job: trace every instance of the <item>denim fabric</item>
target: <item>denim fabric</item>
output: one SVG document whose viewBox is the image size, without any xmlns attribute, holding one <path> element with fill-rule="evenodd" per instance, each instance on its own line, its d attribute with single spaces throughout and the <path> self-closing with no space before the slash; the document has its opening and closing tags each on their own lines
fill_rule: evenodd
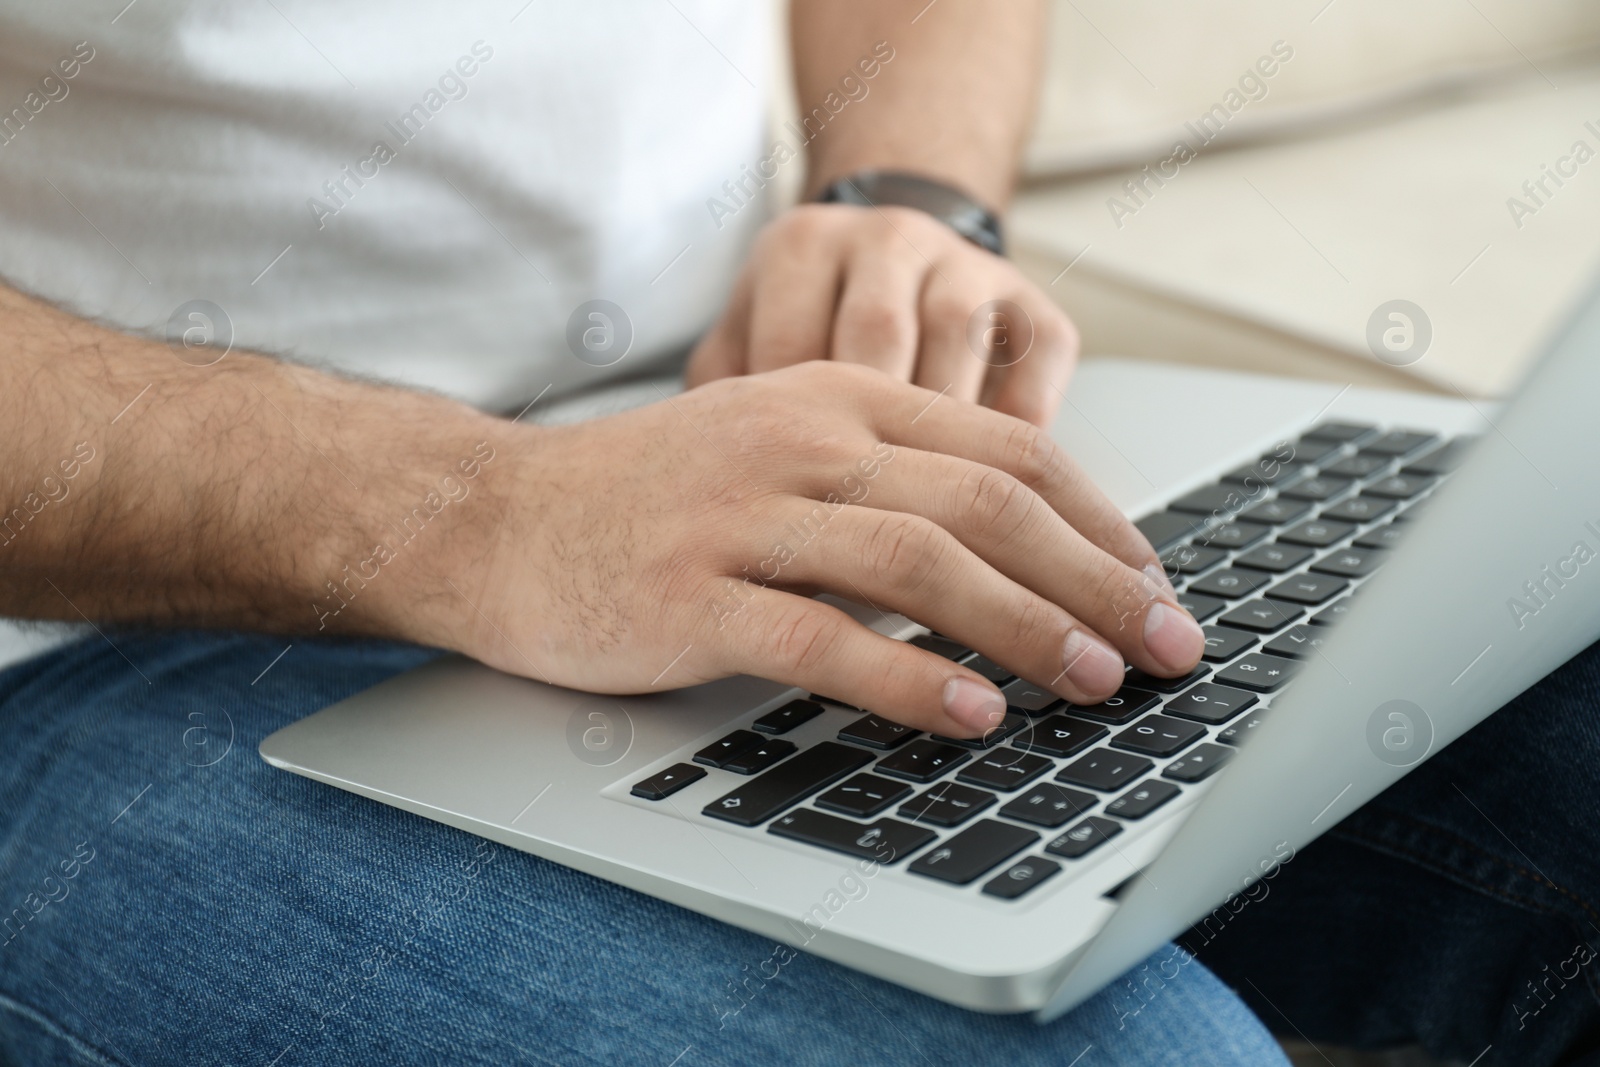
<svg viewBox="0 0 1600 1067">
<path fill-rule="evenodd" d="M 241 635 L 116 633 L 66 647 L 0 675 L 0 918 L 0 1061 L 13 1064 L 221 1065 L 422 1064 L 643 1064 L 663 1066 L 790 1064 L 1215 1065 L 1287 1064 L 1265 1029 L 1213 975 L 1170 948 L 1069 1016 L 1042 1029 L 1027 1018 L 967 1013 L 664 903 L 266 765 L 255 752 L 267 732 L 428 658 L 426 651 L 372 642 L 298 642 L 274 664 L 285 642 Z"/>
</svg>

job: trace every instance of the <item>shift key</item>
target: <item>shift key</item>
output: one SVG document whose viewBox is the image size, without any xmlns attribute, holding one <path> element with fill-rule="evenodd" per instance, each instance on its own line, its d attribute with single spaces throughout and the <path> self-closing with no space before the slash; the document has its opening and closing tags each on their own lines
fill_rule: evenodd
<svg viewBox="0 0 1600 1067">
<path fill-rule="evenodd" d="M 822 742 L 762 773 L 704 808 L 702 814 L 746 826 L 756 826 L 873 760 L 872 753 L 834 742 Z"/>
</svg>

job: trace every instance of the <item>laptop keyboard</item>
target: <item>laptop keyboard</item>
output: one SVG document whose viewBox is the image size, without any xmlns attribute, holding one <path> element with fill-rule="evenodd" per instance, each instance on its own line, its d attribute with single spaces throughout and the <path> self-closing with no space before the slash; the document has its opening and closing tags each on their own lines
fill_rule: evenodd
<svg viewBox="0 0 1600 1067">
<path fill-rule="evenodd" d="M 1132 668 L 1121 691 L 1098 705 L 1072 705 L 940 634 L 910 638 L 922 650 L 960 662 L 998 685 L 1009 703 L 1004 722 L 979 741 L 932 736 L 818 696 L 792 700 L 632 786 L 632 796 L 654 803 L 711 774 L 724 780 L 728 789 L 702 809 L 702 816 L 888 866 L 908 860 L 907 872 L 955 887 L 982 883 L 983 895 L 1016 901 L 1220 770 L 1265 720 L 1274 697 L 1315 654 L 1366 578 L 1379 569 L 1423 501 L 1460 462 L 1470 437 L 1444 441 L 1431 433 L 1345 422 L 1329 422 L 1135 523 L 1157 549 L 1182 603 L 1203 626 L 1207 647 L 1201 665 L 1185 679 L 1159 679 Z M 782 736 L 828 712 L 845 721 L 830 739 L 799 745 Z"/>
</svg>

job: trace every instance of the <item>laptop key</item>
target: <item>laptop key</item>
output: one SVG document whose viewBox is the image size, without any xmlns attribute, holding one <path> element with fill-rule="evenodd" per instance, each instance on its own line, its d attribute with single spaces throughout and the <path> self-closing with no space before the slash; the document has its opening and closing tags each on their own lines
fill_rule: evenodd
<svg viewBox="0 0 1600 1067">
<path fill-rule="evenodd" d="M 882 818 L 868 826 L 830 814 L 802 808 L 781 817 L 768 828 L 770 833 L 859 858 L 870 859 L 889 865 L 925 846 L 937 837 L 935 831 L 889 818 Z"/>
<path fill-rule="evenodd" d="M 1354 547 L 1366 549 L 1391 549 L 1398 546 L 1405 533 L 1405 527 L 1396 525 L 1392 523 L 1372 530 L 1364 534 L 1353 542 Z"/>
<path fill-rule="evenodd" d="M 1322 439 L 1303 437 L 1292 445 L 1290 457 L 1293 461 L 1315 465 L 1331 461 L 1344 452 L 1344 445 L 1340 442 Z"/>
<path fill-rule="evenodd" d="M 1321 476 L 1304 480 L 1281 490 L 1282 495 L 1305 501 L 1318 502 L 1327 500 L 1343 492 L 1354 483 L 1349 479 Z"/>
<path fill-rule="evenodd" d="M 958 781 L 971 785 L 1008 792 L 1021 788 L 1054 766 L 1050 759 L 1006 746 L 984 754 L 969 765 L 963 767 L 957 776 Z"/>
<path fill-rule="evenodd" d="M 984 885 L 982 891 L 986 895 L 1009 900 L 1019 898 L 1058 873 L 1061 868 L 1059 863 L 1039 857 L 1029 857 L 1014 864 Z"/>
<path fill-rule="evenodd" d="M 702 809 L 704 815 L 746 826 L 755 826 L 859 769 L 871 760 L 871 755 L 858 749 L 832 742 L 823 742 L 805 750 L 741 785 Z"/>
<path fill-rule="evenodd" d="M 1114 747 L 1154 757 L 1171 756 L 1207 734 L 1203 725 L 1157 714 L 1148 716 L 1113 737 L 1110 744 Z"/>
<path fill-rule="evenodd" d="M 1334 441 L 1343 444 L 1357 444 L 1377 435 L 1378 428 L 1369 424 L 1335 421 L 1320 424 L 1305 432 L 1303 437 Z"/>
<path fill-rule="evenodd" d="M 1345 458 L 1322 468 L 1323 475 L 1360 480 L 1368 478 L 1388 469 L 1393 461 L 1392 457 L 1368 452 L 1363 452 Z"/>
<path fill-rule="evenodd" d="M 1318 559 L 1310 568 L 1314 572 L 1348 578 L 1363 577 L 1372 573 L 1385 559 L 1383 552 L 1379 550 L 1352 547 L 1334 550 Z"/>
<path fill-rule="evenodd" d="M 1033 788 L 1023 795 L 1011 801 L 999 810 L 998 815 L 1054 829 L 1095 806 L 1100 800 L 1092 794 L 1050 783 L 1044 783 Z"/>
<path fill-rule="evenodd" d="M 1253 571 L 1230 568 L 1215 572 L 1190 584 L 1187 590 L 1193 593 L 1234 599 L 1249 596 L 1270 583 L 1270 576 Z"/>
<path fill-rule="evenodd" d="M 1142 689 L 1164 694 L 1178 693 L 1210 673 L 1210 668 L 1201 664 L 1188 674 L 1178 678 L 1164 678 L 1149 674 L 1137 668 L 1128 671 L 1126 678 L 1127 684 Z"/>
<path fill-rule="evenodd" d="M 1451 473 L 1459 466 L 1477 437 L 1468 436 L 1454 439 L 1440 447 L 1408 462 L 1402 469 L 1401 474 L 1415 474 L 1437 476 Z"/>
<path fill-rule="evenodd" d="M 1238 510 L 1248 503 L 1249 499 L 1237 486 L 1225 485 L 1210 485 L 1187 493 L 1168 504 L 1169 509 L 1198 515 L 1227 514 Z"/>
<path fill-rule="evenodd" d="M 1236 747 L 1246 743 L 1266 720 L 1269 710 L 1265 708 L 1258 708 L 1220 732 L 1217 737 L 1217 742 Z"/>
<path fill-rule="evenodd" d="M 1109 731 L 1104 726 L 1063 715 L 1054 715 L 1037 723 L 1033 729 L 1016 741 L 1017 747 L 1055 758 L 1063 758 L 1076 754 L 1107 735 Z M 1151 695 L 1152 703 L 1157 698 Z"/>
<path fill-rule="evenodd" d="M 1335 603 L 1312 616 L 1309 621 L 1314 625 L 1321 626 L 1334 625 L 1347 614 L 1353 605 L 1350 598 L 1346 598 Z"/>
<path fill-rule="evenodd" d="M 694 762 L 721 769 L 730 759 L 747 749 L 758 746 L 766 740 L 761 735 L 748 730 L 736 730 L 701 750 L 692 757 Z"/>
<path fill-rule="evenodd" d="M 1183 592 L 1177 595 L 1176 602 L 1197 621 L 1203 621 L 1216 614 L 1227 606 L 1226 601 L 1219 598 Z"/>
<path fill-rule="evenodd" d="M 1420 451 L 1425 447 L 1439 441 L 1438 435 L 1432 433 L 1401 430 L 1391 430 L 1362 445 L 1365 451 L 1396 457 L 1404 457 Z"/>
<path fill-rule="evenodd" d="M 1255 645 L 1259 639 L 1251 633 L 1225 626 L 1205 626 L 1203 630 L 1206 646 L 1203 655 L 1204 661 L 1214 663 L 1226 662 Z"/>
<path fill-rule="evenodd" d="M 1320 519 L 1304 522 L 1279 535 L 1278 541 L 1318 548 L 1326 548 L 1345 538 L 1355 530 L 1355 526 L 1349 523 L 1327 521 Z"/>
<path fill-rule="evenodd" d="M 1416 474 L 1401 473 L 1383 478 L 1366 487 L 1364 492 L 1369 495 L 1387 499 L 1403 500 L 1410 499 L 1432 486 L 1438 480 L 1433 477 Z"/>
<path fill-rule="evenodd" d="M 699 767 L 686 763 L 678 763 L 659 772 L 635 784 L 631 789 L 631 795 L 652 801 L 662 800 L 690 784 L 706 776 L 706 771 Z"/>
<path fill-rule="evenodd" d="M 942 827 L 954 827 L 996 803 L 996 794 L 952 782 L 945 782 L 934 786 L 900 807 L 897 813 L 900 817 L 915 823 L 929 824 Z"/>
<path fill-rule="evenodd" d="M 976 750 L 992 748 L 1026 727 L 1029 721 L 1027 716 L 1016 713 L 1006 713 L 999 724 L 991 727 L 979 738 L 953 738 L 940 735 L 930 735 L 932 739 L 939 742 Z"/>
<path fill-rule="evenodd" d="M 1122 788 L 1129 782 L 1151 770 L 1155 764 L 1142 757 L 1101 748 L 1093 750 L 1073 762 L 1056 774 L 1056 781 L 1108 792 Z"/>
<path fill-rule="evenodd" d="M 1290 603 L 1258 599 L 1246 602 L 1221 617 L 1218 622 L 1227 626 L 1259 633 L 1275 633 L 1296 621 L 1304 613 L 1302 609 Z"/>
<path fill-rule="evenodd" d="M 1274 573 L 1282 573 L 1293 569 L 1311 557 L 1313 553 L 1311 549 L 1287 544 L 1271 543 L 1258 546 L 1235 558 L 1234 565 Z"/>
<path fill-rule="evenodd" d="M 1310 475 L 1310 467 L 1304 462 L 1285 462 L 1270 454 L 1255 462 L 1238 467 L 1221 476 L 1223 481 L 1255 489 L 1265 486 L 1284 486 L 1294 483 Z"/>
<path fill-rule="evenodd" d="M 1133 524 L 1147 539 L 1158 554 L 1178 543 L 1187 539 L 1204 525 L 1203 517 L 1172 511 L 1163 511 L 1144 517 Z"/>
<path fill-rule="evenodd" d="M 759 745 L 745 749 L 725 761 L 721 768 L 737 774 L 748 775 L 755 774 L 765 770 L 796 752 L 798 747 L 791 742 L 780 739 L 770 739 Z"/>
<path fill-rule="evenodd" d="M 1046 845 L 1045 851 L 1053 855 L 1069 859 L 1079 858 L 1123 831 L 1122 825 L 1112 820 L 1096 816 L 1092 816 L 1058 836 Z"/>
<path fill-rule="evenodd" d="M 1291 658 L 1302 658 L 1322 646 L 1325 642 L 1324 634 L 1320 631 L 1303 625 L 1297 625 L 1290 628 L 1263 646 L 1263 653 Z"/>
<path fill-rule="evenodd" d="M 1311 509 L 1310 503 L 1285 497 L 1280 497 L 1253 506 L 1240 513 L 1239 519 L 1250 522 L 1273 525 L 1282 525 L 1297 521 L 1309 513 Z"/>
<path fill-rule="evenodd" d="M 1287 578 L 1275 585 L 1264 594 L 1267 598 L 1308 605 L 1319 605 L 1346 590 L 1350 583 L 1344 578 L 1307 573 Z"/>
<path fill-rule="evenodd" d="M 1178 796 L 1181 790 L 1171 783 L 1155 779 L 1150 779 L 1107 804 L 1105 812 L 1127 819 L 1138 819 L 1144 817 Z"/>
<path fill-rule="evenodd" d="M 924 634 L 909 639 L 907 643 L 915 647 L 953 661 L 957 661 L 971 654 L 971 650 L 941 635 L 935 634 Z"/>
<path fill-rule="evenodd" d="M 1245 522 L 1229 522 L 1204 531 L 1196 540 L 1204 546 L 1233 549 L 1243 549 L 1261 540 L 1270 532 L 1270 528 L 1261 524 Z"/>
<path fill-rule="evenodd" d="M 1363 495 L 1350 498 L 1323 510 L 1318 517 L 1325 521 L 1364 523 L 1381 518 L 1394 509 L 1395 505 L 1392 500 L 1386 500 L 1371 496 Z"/>
<path fill-rule="evenodd" d="M 1089 705 L 1067 704 L 1063 710 L 1075 716 L 1080 716 L 1115 725 L 1127 723 L 1137 716 L 1154 708 L 1160 701 L 1158 694 L 1124 685 L 1116 694 L 1097 704 Z"/>
<path fill-rule="evenodd" d="M 920 783 L 930 782 L 947 771 L 971 760 L 971 753 L 959 746 L 923 738 L 906 746 L 894 753 L 881 758 L 875 768 L 877 772 Z"/>
<path fill-rule="evenodd" d="M 859 818 L 868 818 L 876 815 L 912 793 L 913 788 L 905 783 L 866 773 L 855 775 L 819 796 L 814 803 L 818 807 Z"/>
<path fill-rule="evenodd" d="M 1008 669 L 981 655 L 977 655 L 963 662 L 962 665 L 984 677 L 998 686 L 1007 684 L 1014 679 L 1015 675 Z"/>
<path fill-rule="evenodd" d="M 1008 712 L 1019 713 L 1036 716 L 1050 712 L 1065 701 L 1048 690 L 1020 678 L 1001 687 L 1001 692 L 1008 704 Z"/>
<path fill-rule="evenodd" d="M 786 733 L 820 714 L 823 710 L 821 705 L 809 700 L 797 699 L 759 717 L 752 725 L 753 729 L 766 734 L 777 735 Z"/>
<path fill-rule="evenodd" d="M 1181 545 L 1163 554 L 1161 561 L 1162 565 L 1169 578 L 1179 575 L 1190 575 L 1202 573 L 1227 557 L 1227 552 L 1221 549 L 1194 545 Z"/>
<path fill-rule="evenodd" d="M 1000 863 L 1037 842 L 1041 836 L 1032 831 L 986 818 L 945 840 L 912 863 L 908 869 L 913 873 L 960 885 L 968 884 Z"/>
<path fill-rule="evenodd" d="M 875 715 L 868 715 L 840 730 L 837 736 L 841 740 L 880 750 L 892 749 L 916 737 L 920 732 L 909 727 Z"/>
<path fill-rule="evenodd" d="M 1168 702 L 1163 709 L 1164 713 L 1212 725 L 1224 723 L 1257 703 L 1260 699 L 1252 693 L 1227 686 L 1210 683 L 1204 683 Z"/>
<path fill-rule="evenodd" d="M 1236 663 L 1222 669 L 1216 675 L 1218 682 L 1259 692 L 1273 692 L 1289 681 L 1298 671 L 1301 663 L 1289 659 L 1257 653 L 1251 653 Z"/>
<path fill-rule="evenodd" d="M 1234 755 L 1234 749 L 1212 744 L 1202 744 L 1168 766 L 1163 772 L 1163 777 L 1179 782 L 1190 783 L 1201 781 L 1217 771 Z"/>
</svg>

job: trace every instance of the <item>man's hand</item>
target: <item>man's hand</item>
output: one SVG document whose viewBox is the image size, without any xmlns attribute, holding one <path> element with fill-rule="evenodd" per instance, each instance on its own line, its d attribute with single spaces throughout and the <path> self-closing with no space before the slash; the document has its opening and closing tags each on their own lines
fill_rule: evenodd
<svg viewBox="0 0 1600 1067">
<path fill-rule="evenodd" d="M 877 634 L 808 594 L 822 591 L 914 618 L 1073 702 L 1098 702 L 1122 685 L 1125 661 L 1158 675 L 1178 675 L 1193 668 L 1205 646 L 1199 626 L 1177 605 L 1150 545 L 1044 433 L 1021 421 L 844 363 L 812 362 L 768 374 L 721 381 L 637 411 L 565 428 L 506 427 L 496 439 L 500 543 L 485 554 L 449 566 L 475 606 L 444 598 L 427 614 L 405 606 L 393 626 L 420 640 L 446 644 L 502 669 L 576 688 L 619 693 L 674 688 L 742 671 L 797 685 L 938 733 L 973 737 L 997 722 L 1006 704 L 992 684 L 968 668 Z"/>
<path fill-rule="evenodd" d="M 958 400 L 979 402 L 1043 427 L 1052 420 L 1077 356 L 1077 334 L 1065 314 L 1009 262 L 973 245 L 935 218 L 910 208 L 811 204 L 794 208 L 765 227 L 743 271 L 725 314 L 695 350 L 688 368 L 689 385 L 822 359 L 865 365 Z"/>
</svg>

